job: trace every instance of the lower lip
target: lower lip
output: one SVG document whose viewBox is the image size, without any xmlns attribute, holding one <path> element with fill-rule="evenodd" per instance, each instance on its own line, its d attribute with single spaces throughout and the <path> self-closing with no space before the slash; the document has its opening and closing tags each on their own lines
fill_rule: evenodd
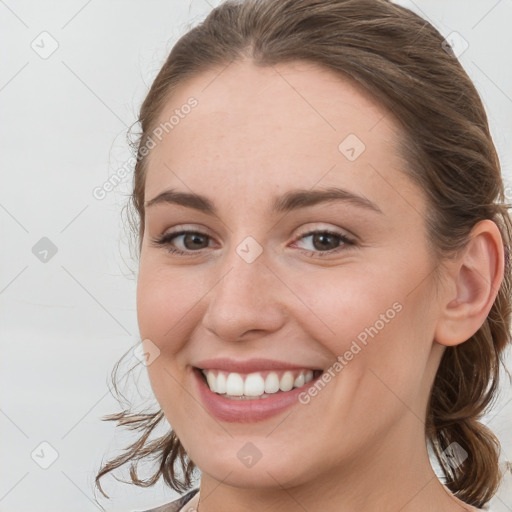
<svg viewBox="0 0 512 512">
<path fill-rule="evenodd" d="M 209 412 L 218 419 L 223 421 L 241 423 L 247 423 L 261 421 L 275 416 L 294 405 L 299 403 L 298 399 L 298 395 L 313 384 L 320 376 L 314 379 L 301 387 L 293 389 L 287 392 L 279 392 L 265 398 L 257 399 L 244 399 L 240 400 L 227 398 L 223 396 L 211 391 L 203 379 L 202 374 L 199 370 L 194 368 L 192 372 L 196 381 L 200 398 Z"/>
</svg>

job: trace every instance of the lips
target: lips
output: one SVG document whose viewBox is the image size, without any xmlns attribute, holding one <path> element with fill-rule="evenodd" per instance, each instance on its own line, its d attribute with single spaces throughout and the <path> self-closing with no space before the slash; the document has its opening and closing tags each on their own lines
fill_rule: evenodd
<svg viewBox="0 0 512 512">
<path fill-rule="evenodd" d="M 278 414 L 291 406 L 298 404 L 298 395 L 307 387 L 313 385 L 323 372 L 323 369 L 311 368 L 284 362 L 264 359 L 255 359 L 244 361 L 237 361 L 229 359 L 212 359 L 199 362 L 192 368 L 198 393 L 207 410 L 217 418 L 224 421 L 244 423 L 264 420 Z"/>
<path fill-rule="evenodd" d="M 317 367 L 313 367 L 281 361 L 261 358 L 241 361 L 227 358 L 216 358 L 200 361 L 193 365 L 201 370 L 213 369 L 211 370 L 222 370 L 227 372 L 248 373 L 275 370 L 311 370 L 320 369 Z"/>
</svg>

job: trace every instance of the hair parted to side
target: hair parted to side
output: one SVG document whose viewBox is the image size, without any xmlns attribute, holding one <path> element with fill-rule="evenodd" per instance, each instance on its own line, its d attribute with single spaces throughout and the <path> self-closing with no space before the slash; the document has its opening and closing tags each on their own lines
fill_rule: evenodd
<svg viewBox="0 0 512 512">
<path fill-rule="evenodd" d="M 402 151 L 408 166 L 407 173 L 425 192 L 429 205 L 427 224 L 431 244 L 440 259 L 452 255 L 465 246 L 472 227 L 482 219 L 491 219 L 499 226 L 504 241 L 506 261 L 504 279 L 487 319 L 472 337 L 460 345 L 446 348 L 433 385 L 426 420 L 426 433 L 446 479 L 445 484 L 458 498 L 473 506 L 482 507 L 497 491 L 501 478 L 499 467 L 500 446 L 496 436 L 478 420 L 495 399 L 504 351 L 510 339 L 511 290 L 512 276 L 510 260 L 512 224 L 506 203 L 498 156 L 490 134 L 486 113 L 479 95 L 470 79 L 439 33 L 431 24 L 407 9 L 385 0 L 247 0 L 225 2 L 213 10 L 200 25 L 190 30 L 175 45 L 153 83 L 140 111 L 139 121 L 142 131 L 136 143 L 137 154 L 131 203 L 131 222 L 137 236 L 139 254 L 144 233 L 144 195 L 147 154 L 141 153 L 156 126 L 157 119 L 176 87 L 191 77 L 205 71 L 224 67 L 237 60 L 250 59 L 257 65 L 265 66 L 294 61 L 307 61 L 322 65 L 357 82 L 391 112 L 403 129 Z M 137 414 L 126 410 L 104 418 L 142 433 L 139 440 L 126 448 L 125 452 L 102 466 L 96 477 L 96 485 L 106 497 L 98 480 L 108 473 L 129 462 L 132 484 L 151 487 L 162 476 L 167 484 L 179 492 L 190 488 L 194 466 L 173 431 L 149 443 L 147 438 L 164 416 L 160 410 L 150 414 Z M 466 461 L 455 470 L 443 458 L 443 450 L 456 441 L 468 454 Z M 146 481 L 137 477 L 137 464 L 148 456 L 159 461 L 158 470 Z"/>
</svg>

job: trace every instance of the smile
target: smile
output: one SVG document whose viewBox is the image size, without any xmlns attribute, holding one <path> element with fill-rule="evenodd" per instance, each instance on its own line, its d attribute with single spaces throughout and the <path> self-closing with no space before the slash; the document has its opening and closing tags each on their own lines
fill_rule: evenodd
<svg viewBox="0 0 512 512">
<path fill-rule="evenodd" d="M 211 391 L 226 398 L 238 400 L 250 400 L 267 398 L 277 393 L 287 392 L 293 389 L 301 387 L 308 383 L 322 373 L 322 370 L 301 369 L 295 370 L 281 370 L 253 372 L 248 374 L 213 369 L 209 369 L 200 371 L 210 390 Z"/>
<path fill-rule="evenodd" d="M 239 423 L 250 423 L 264 421 L 283 412 L 287 409 L 300 404 L 298 397 L 307 387 L 314 385 L 323 373 L 323 370 L 301 367 L 277 361 L 255 360 L 240 362 L 224 359 L 214 359 L 192 367 L 191 376 L 194 382 L 194 393 L 207 411 L 218 420 Z"/>
</svg>

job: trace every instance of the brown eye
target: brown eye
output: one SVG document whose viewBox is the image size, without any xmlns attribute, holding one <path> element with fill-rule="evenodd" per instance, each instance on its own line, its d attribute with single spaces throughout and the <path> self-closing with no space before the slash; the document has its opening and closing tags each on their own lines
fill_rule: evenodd
<svg viewBox="0 0 512 512">
<path fill-rule="evenodd" d="M 312 239 L 313 241 L 313 245 L 315 249 L 322 250 L 329 250 L 334 249 L 340 245 L 340 238 L 338 235 L 334 235 L 326 233 L 321 233 L 317 234 L 314 234 Z"/>
<path fill-rule="evenodd" d="M 329 255 L 343 250 L 347 250 L 348 247 L 355 245 L 355 242 L 349 238 L 344 234 L 327 230 L 315 230 L 317 231 L 312 231 L 301 236 L 298 240 L 303 240 L 311 237 L 310 249 L 304 251 L 309 255 L 315 257 L 321 257 L 325 255 Z"/>
<path fill-rule="evenodd" d="M 196 249 L 200 249 L 204 248 L 208 246 L 208 236 L 198 233 L 193 232 L 193 233 L 182 234 L 183 238 L 183 243 L 186 249 L 192 250 Z M 206 244 L 205 242 L 206 239 Z"/>
<path fill-rule="evenodd" d="M 207 248 L 210 237 L 204 233 L 193 231 L 187 231 L 183 230 L 175 233 L 168 233 L 159 238 L 153 240 L 153 243 L 158 246 L 165 246 L 169 252 L 177 254 L 187 254 L 197 252 L 202 249 Z M 183 249 L 175 247 L 175 239 L 181 238 L 182 237 L 181 245 L 185 248 Z"/>
</svg>

